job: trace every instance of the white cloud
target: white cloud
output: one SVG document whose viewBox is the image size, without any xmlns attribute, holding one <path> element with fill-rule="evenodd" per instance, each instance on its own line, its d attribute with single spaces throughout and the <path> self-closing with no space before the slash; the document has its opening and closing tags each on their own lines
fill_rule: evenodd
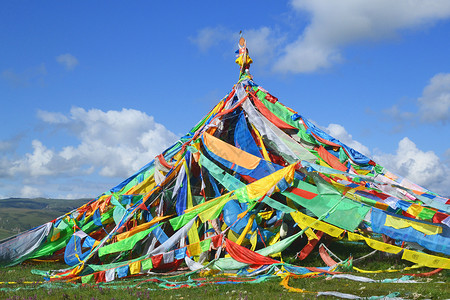
<svg viewBox="0 0 450 300">
<path fill-rule="evenodd" d="M 104 176 L 128 176 L 151 160 L 156 155 L 176 141 L 177 137 L 162 125 L 155 122 L 153 117 L 133 109 L 123 109 L 119 111 L 109 111 L 105 112 L 97 109 L 85 110 L 81 108 L 72 108 L 70 117 L 76 135 L 81 139 L 81 143 L 76 147 L 70 146 L 66 147 L 60 152 L 60 156 L 76 165 L 86 163 L 100 169 L 100 174 Z"/>
<path fill-rule="evenodd" d="M 442 73 L 434 76 L 430 81 L 429 85 L 425 87 L 422 97 L 418 98 L 419 112 L 419 116 L 423 122 L 435 123 L 440 122 L 445 123 L 450 120 L 450 74 L 448 73 L 446 74 Z"/>
<path fill-rule="evenodd" d="M 22 174 L 28 176 L 35 177 L 53 175 L 58 172 L 52 168 L 52 163 L 58 158 L 54 151 L 49 149 L 43 145 L 41 141 L 37 140 L 33 140 L 32 143 L 33 153 L 26 153 L 24 157 L 10 162 L 9 174 L 15 176 L 13 175 Z"/>
<path fill-rule="evenodd" d="M 424 25 L 429 25 L 436 21 L 450 16 L 450 2 L 446 0 L 423 1 L 417 0 L 399 0 L 395 1 L 387 0 L 370 1 L 350 0 L 292 0 L 292 7 L 298 12 L 307 12 L 310 16 L 310 22 L 303 32 L 295 41 L 288 44 L 284 49 L 284 53 L 275 65 L 274 70 L 281 72 L 312 72 L 329 66 L 342 60 L 341 50 L 349 44 L 364 40 L 378 40 L 394 37 L 400 30 L 417 28 Z"/>
<path fill-rule="evenodd" d="M 153 117 L 133 109 L 123 109 L 119 111 L 104 111 L 97 109 L 86 110 L 82 108 L 76 107 L 71 109 L 70 114 L 52 113 L 41 110 L 38 114 L 40 119 L 47 123 L 52 129 L 69 128 L 79 141 L 78 145 L 68 145 L 60 149 L 50 149 L 40 140 L 32 140 L 33 151 L 19 158 L 2 158 L 0 164 L 4 171 L 0 174 L 3 178 L 14 179 L 19 179 L 23 182 L 28 182 L 27 187 L 20 193 L 35 196 L 33 186 L 39 188 L 35 181 L 41 181 L 47 179 L 48 184 L 54 179 L 63 177 L 67 179 L 71 177 L 87 176 L 91 174 L 98 174 L 105 177 L 117 177 L 122 179 L 127 177 L 152 160 L 155 156 L 174 143 L 178 139 L 175 135 L 161 124 L 155 122 Z M 76 195 L 82 195 L 83 191 L 72 190 L 68 187 L 67 194 Z M 60 193 L 60 197 L 64 198 L 64 188 Z"/>
<path fill-rule="evenodd" d="M 450 171 L 450 166 L 446 162 L 441 160 L 433 151 L 423 151 L 417 148 L 416 144 L 406 137 L 400 141 L 395 154 L 390 154 L 378 153 L 374 156 L 374 160 L 381 165 L 385 166 L 389 170 L 402 176 L 417 184 L 418 184 L 435 192 L 444 194 L 449 192 L 448 188 L 450 185 L 450 179 L 447 175 Z"/>
<path fill-rule="evenodd" d="M 249 50 L 250 57 L 255 58 L 258 62 L 258 64 L 264 65 L 270 62 L 275 55 L 276 54 L 276 50 L 280 44 L 284 41 L 285 37 L 281 35 L 275 30 L 268 27 L 262 27 L 258 29 L 252 29 L 246 30 L 244 35 L 246 39 Z"/>
<path fill-rule="evenodd" d="M 25 198 L 34 198 L 41 197 L 42 195 L 42 193 L 38 188 L 30 186 L 23 186 L 20 191 L 20 197 Z"/>
<path fill-rule="evenodd" d="M 353 138 L 351 134 L 349 134 L 343 126 L 338 124 L 330 124 L 323 130 L 333 137 L 339 140 L 343 143 L 350 147 L 367 156 L 370 156 L 370 152 L 369 148 L 357 141 L 353 140 Z"/>
<path fill-rule="evenodd" d="M 57 113 L 40 110 L 38 110 L 37 113 L 37 117 L 43 121 L 47 123 L 54 124 L 60 124 L 67 123 L 69 122 L 69 118 L 62 113 Z"/>
<path fill-rule="evenodd" d="M 69 53 L 65 53 L 67 54 L 62 54 L 56 57 L 56 61 L 63 66 L 68 70 L 73 70 L 79 63 L 76 57 Z"/>
</svg>

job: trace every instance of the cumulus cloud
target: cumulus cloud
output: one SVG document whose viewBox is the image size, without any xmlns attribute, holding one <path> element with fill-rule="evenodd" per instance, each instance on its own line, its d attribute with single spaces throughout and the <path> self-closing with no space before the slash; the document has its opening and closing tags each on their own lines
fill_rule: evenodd
<svg viewBox="0 0 450 300">
<path fill-rule="evenodd" d="M 442 73 L 434 76 L 430 81 L 429 85 L 426 86 L 423 92 L 423 96 L 418 99 L 419 111 L 419 116 L 423 122 L 434 123 L 440 122 L 445 123 L 450 120 L 450 73 Z"/>
<path fill-rule="evenodd" d="M 13 162 L 10 172 L 12 174 L 18 173 L 27 174 L 30 176 L 40 176 L 51 175 L 54 173 L 50 168 L 50 164 L 54 158 L 55 154 L 54 151 L 47 149 L 41 142 L 37 140 L 32 141 L 33 152 L 25 154 L 25 157 Z"/>
<path fill-rule="evenodd" d="M 77 145 L 67 145 L 59 149 L 46 146 L 42 140 L 32 140 L 32 151 L 19 158 L 15 157 L 11 158 L 3 157 L 0 161 L 2 171 L 0 176 L 9 180 L 19 179 L 28 183 L 21 192 L 22 196 L 26 195 L 39 196 L 35 189 L 34 181 L 46 179 L 50 182 L 61 177 L 67 178 L 98 174 L 104 177 L 117 177 L 123 179 L 135 172 L 176 141 L 178 137 L 162 125 L 156 122 L 153 117 L 135 109 L 123 109 L 119 111 L 104 111 L 97 109 L 86 110 L 78 107 L 73 107 L 68 115 L 43 111 L 38 111 L 38 117 L 54 131 L 62 128 L 69 129 L 78 141 Z M 66 191 L 70 194 L 75 195 L 77 191 Z M 64 191 L 59 191 L 62 196 Z"/>
<path fill-rule="evenodd" d="M 25 198 L 34 198 L 41 197 L 42 195 L 42 193 L 38 188 L 30 186 L 23 186 L 20 191 L 20 197 Z"/>
<path fill-rule="evenodd" d="M 119 111 L 104 111 L 97 109 L 86 110 L 76 107 L 71 109 L 70 117 L 72 128 L 77 136 L 82 140 L 78 146 L 66 146 L 59 152 L 59 156 L 74 165 L 80 165 L 87 162 L 91 165 L 100 169 L 100 174 L 104 176 L 126 176 L 140 168 L 176 140 L 176 136 L 162 125 L 155 122 L 153 117 L 143 112 L 132 109 L 123 109 Z"/>
<path fill-rule="evenodd" d="M 281 72 L 291 72 L 295 73 L 306 72 L 311 72 L 328 67 L 333 64 L 342 60 L 342 49 L 349 44 L 365 40 L 378 40 L 394 37 L 400 30 L 417 28 L 423 25 L 428 25 L 438 20 L 450 17 L 450 2 L 443 0 L 426 1 L 414 0 L 415 1 L 405 0 L 392 1 L 388 0 L 370 1 L 348 0 L 293 0 L 291 4 L 294 10 L 300 13 L 307 13 L 310 17 L 310 22 L 301 34 L 284 48 L 283 54 L 275 65 L 274 70 Z"/>
<path fill-rule="evenodd" d="M 73 70 L 79 63 L 76 57 L 69 53 L 65 53 L 67 54 L 62 54 L 56 57 L 56 61 L 61 65 L 65 67 L 68 70 Z"/>
<path fill-rule="evenodd" d="M 378 163 L 384 166 L 391 171 L 400 175 L 408 179 L 413 182 L 438 193 L 448 193 L 448 186 L 450 186 L 450 180 L 447 175 L 450 171 L 450 167 L 448 162 L 442 160 L 432 151 L 423 151 L 417 148 L 416 144 L 405 136 L 399 143 L 395 154 L 378 153 L 374 156 L 374 160 Z"/>
</svg>

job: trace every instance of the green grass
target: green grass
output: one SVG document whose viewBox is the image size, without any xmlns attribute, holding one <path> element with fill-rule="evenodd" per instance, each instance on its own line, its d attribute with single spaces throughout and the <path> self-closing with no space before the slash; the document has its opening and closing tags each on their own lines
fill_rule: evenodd
<svg viewBox="0 0 450 300">
<path fill-rule="evenodd" d="M 291 299 L 296 298 L 313 299 L 316 295 L 309 293 L 291 293 L 279 284 L 281 279 L 275 278 L 259 284 L 239 284 L 225 285 L 209 284 L 199 287 L 168 290 L 161 289 L 155 283 L 145 283 L 146 277 L 141 277 L 137 279 L 118 280 L 112 284 L 86 285 L 63 283 L 39 284 L 16 284 L 7 286 L 9 291 L 0 291 L 0 299 L 7 299 L 121 299 L 133 298 L 140 299 L 196 299 L 200 298 L 205 299 Z M 387 295 L 397 291 L 400 297 L 411 299 L 445 299 L 449 297 L 448 278 L 450 274 L 446 272 L 430 278 L 420 279 L 423 283 L 398 284 L 394 283 L 363 283 L 340 279 L 328 279 L 324 276 L 316 278 L 292 279 L 288 282 L 290 286 L 312 292 L 323 291 L 338 291 L 344 293 L 348 293 L 364 297 Z M 37 277 L 30 276 L 30 266 L 20 266 L 1 271 L 0 279 L 7 276 L 16 280 L 41 280 Z M 399 274 L 387 276 L 383 274 L 364 275 L 376 279 L 381 279 L 387 277 L 400 277 Z M 214 280 L 214 276 L 209 279 Z"/>
<path fill-rule="evenodd" d="M 214 284 L 207 284 L 203 286 L 177 289 L 163 289 L 155 283 L 145 282 L 151 277 L 145 276 L 117 280 L 107 284 L 92 284 L 86 285 L 66 283 L 25 283 L 25 281 L 43 281 L 42 277 L 30 273 L 32 269 L 47 270 L 51 269 L 66 268 L 65 264 L 33 264 L 28 262 L 14 267 L 0 269 L 0 281 L 13 281 L 19 283 L 7 285 L 0 284 L 0 299 L 128 299 L 132 298 L 141 299 L 262 299 L 313 299 L 317 296 L 312 293 L 296 293 L 290 292 L 280 285 L 281 278 L 274 278 L 262 283 L 256 284 L 245 283 L 224 285 Z M 422 283 L 365 283 L 342 279 L 331 279 L 327 275 L 315 278 L 290 278 L 289 286 L 311 292 L 326 291 L 335 291 L 352 294 L 363 297 L 380 296 L 398 292 L 400 297 L 407 299 L 450 299 L 450 290 L 448 286 L 450 279 L 450 270 L 445 270 L 429 278 L 412 278 Z M 376 254 L 357 266 L 366 270 L 374 270 L 392 268 L 404 268 L 412 264 L 402 261 L 396 257 L 388 257 Z M 345 245 L 340 242 L 335 242 L 328 247 L 343 259 L 352 253 L 356 257 L 360 257 L 371 250 L 366 245 L 360 244 Z M 354 271 L 350 274 L 380 280 L 390 278 L 401 278 L 403 273 L 417 273 L 431 271 L 427 267 L 404 272 L 369 274 L 362 274 Z M 288 251 L 285 260 L 297 265 L 310 266 L 324 266 L 323 262 L 314 253 L 304 261 L 300 262 Z M 186 277 L 171 278 L 166 276 L 158 277 L 174 281 L 187 281 Z M 205 278 L 208 282 L 220 280 L 225 276 L 219 275 Z M 192 275 L 192 279 L 199 278 Z"/>
</svg>

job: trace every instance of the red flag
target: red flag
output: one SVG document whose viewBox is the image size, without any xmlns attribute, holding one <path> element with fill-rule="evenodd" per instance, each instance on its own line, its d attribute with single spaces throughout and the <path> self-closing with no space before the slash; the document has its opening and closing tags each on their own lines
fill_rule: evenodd
<svg viewBox="0 0 450 300">
<path fill-rule="evenodd" d="M 148 210 L 148 209 L 144 202 L 142 202 L 138 207 L 143 210 L 149 211 Z"/>
<path fill-rule="evenodd" d="M 97 283 L 104 282 L 106 281 L 105 276 L 105 271 L 99 271 L 101 272 L 94 273 L 95 282 Z"/>
<path fill-rule="evenodd" d="M 323 232 L 322 231 L 318 231 L 317 230 L 316 235 L 318 238 L 319 239 L 314 239 L 309 241 L 307 245 L 305 245 L 298 256 L 299 260 L 303 260 L 304 259 L 310 254 L 317 244 L 322 237 L 323 236 Z"/>
<path fill-rule="evenodd" d="M 231 255 L 231 257 L 240 262 L 246 263 L 252 265 L 265 265 L 277 263 L 281 263 L 280 262 L 269 257 L 266 257 L 256 252 L 250 250 L 231 241 L 226 238 L 226 248 L 227 252 Z"/>
</svg>

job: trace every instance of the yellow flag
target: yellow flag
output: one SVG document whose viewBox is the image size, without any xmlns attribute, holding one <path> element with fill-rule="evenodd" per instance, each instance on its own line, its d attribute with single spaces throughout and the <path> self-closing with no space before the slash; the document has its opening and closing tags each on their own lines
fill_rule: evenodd
<svg viewBox="0 0 450 300">
<path fill-rule="evenodd" d="M 264 159 L 268 161 L 272 161 L 271 160 L 266 149 L 261 137 L 260 133 L 259 132 L 254 126 L 255 125 L 251 124 L 252 128 L 256 134 L 260 145 L 261 145 L 261 148 Z"/>
<path fill-rule="evenodd" d="M 301 229 L 308 227 L 308 225 L 303 218 L 299 217 L 299 215 L 292 213 L 291 212 L 291 216 Z M 318 239 L 318 238 L 311 228 L 309 228 L 305 231 L 306 237 L 307 235 L 308 240 Z M 296 209 L 296 208 L 292 200 L 286 197 L 288 206 L 294 209 Z"/>
<path fill-rule="evenodd" d="M 347 232 L 348 240 L 351 241 L 356 241 L 363 240 L 372 248 L 379 251 L 391 253 L 396 254 L 400 252 L 403 248 L 393 245 L 389 244 L 376 240 L 365 237 L 361 235 L 350 232 Z"/>
<path fill-rule="evenodd" d="M 202 251 L 201 250 L 200 242 L 196 242 L 187 246 L 188 252 L 189 250 L 189 255 L 194 256 L 198 256 L 200 255 Z"/>
<path fill-rule="evenodd" d="M 245 228 L 244 229 L 236 242 L 239 245 L 241 245 L 242 242 L 246 236 L 246 235 L 252 227 L 255 216 L 253 213 L 252 215 L 250 215 L 248 222 Z"/>
<path fill-rule="evenodd" d="M 338 237 L 345 231 L 342 229 L 337 227 L 318 220 L 308 216 L 298 211 L 296 212 L 291 213 L 291 215 L 294 214 L 296 219 L 297 218 L 298 218 L 300 222 L 314 229 L 322 231 L 327 234 L 334 237 Z"/>
<path fill-rule="evenodd" d="M 433 235 L 438 234 L 442 232 L 442 227 L 434 225 L 417 222 L 411 220 L 405 219 L 400 218 L 389 215 L 386 215 L 386 220 L 384 225 L 387 226 L 392 227 L 396 229 L 400 229 L 409 227 L 413 227 L 414 229 L 423 233 L 427 235 Z"/>
<path fill-rule="evenodd" d="M 405 248 L 402 258 L 403 259 L 419 264 L 425 266 L 432 268 L 437 268 L 450 269 L 450 259 L 427 254 L 413 251 L 406 249 Z"/>
<path fill-rule="evenodd" d="M 396 254 L 403 250 L 401 249 L 403 248 L 393 245 L 389 244 L 379 241 L 367 238 L 364 238 L 367 244 L 372 248 L 381 251 Z"/>
<path fill-rule="evenodd" d="M 292 164 L 271 174 L 244 187 L 247 191 L 248 195 L 248 198 L 253 199 L 261 198 L 264 195 L 282 179 L 284 178 L 289 184 L 293 181 L 295 170 L 295 164 Z"/>
<path fill-rule="evenodd" d="M 251 239 L 250 237 L 251 249 L 253 251 L 255 251 L 257 243 L 257 233 L 255 230 L 252 234 Z"/>
<path fill-rule="evenodd" d="M 348 240 L 351 241 L 357 241 L 364 240 L 364 236 L 361 236 L 361 235 L 350 232 L 347 232 Z"/>
<path fill-rule="evenodd" d="M 137 262 L 130 263 L 129 266 L 130 273 L 131 275 L 135 274 L 139 274 L 141 270 L 141 261 L 135 261 Z"/>
</svg>

